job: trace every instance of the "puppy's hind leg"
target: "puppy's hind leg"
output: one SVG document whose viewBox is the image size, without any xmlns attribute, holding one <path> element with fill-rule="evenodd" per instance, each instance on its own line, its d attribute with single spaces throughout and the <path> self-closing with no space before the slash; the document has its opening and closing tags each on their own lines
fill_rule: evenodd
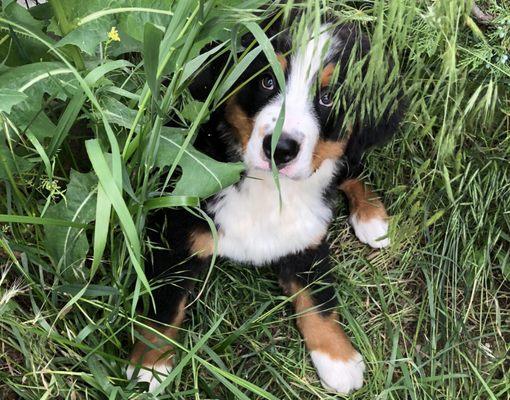
<svg viewBox="0 0 510 400">
<path fill-rule="evenodd" d="M 346 195 L 348 199 L 350 212 L 349 221 L 354 230 L 356 236 L 361 242 L 369 245 L 374 248 L 381 248 L 389 246 L 391 240 L 387 237 L 388 233 L 388 216 L 383 204 L 372 191 L 365 186 L 364 183 L 357 179 L 348 179 L 341 184 L 340 188 Z"/>
<path fill-rule="evenodd" d="M 127 378 L 149 383 L 149 392 L 154 392 L 171 371 L 174 364 L 175 349 L 172 344 L 177 338 L 180 327 L 184 319 L 188 295 L 201 271 L 208 265 L 212 251 L 212 238 L 209 232 L 202 230 L 193 230 L 190 235 L 185 251 L 188 258 L 179 263 L 184 249 L 177 253 L 164 249 L 157 249 L 152 252 L 153 258 L 152 268 L 163 282 L 152 291 L 156 308 L 151 310 L 150 317 L 151 321 L 145 325 L 149 327 L 139 331 L 139 339 L 133 347 L 126 372 Z"/>
</svg>

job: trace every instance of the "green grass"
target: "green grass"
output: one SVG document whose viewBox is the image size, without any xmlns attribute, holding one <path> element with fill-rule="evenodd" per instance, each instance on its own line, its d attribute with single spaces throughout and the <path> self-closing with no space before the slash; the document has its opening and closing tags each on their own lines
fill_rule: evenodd
<svg viewBox="0 0 510 400">
<path fill-rule="evenodd" d="M 114 1 L 107 12 L 100 1 L 52 1 L 57 17 L 48 5 L 34 9 L 29 14 L 5 0 L 0 13 L 0 270 L 0 399 L 92 399 L 151 398 L 123 376 L 134 326 L 142 322 L 133 310 L 150 299 L 143 273 L 144 223 L 148 208 L 167 206 L 197 207 L 199 200 L 238 179 L 239 166 L 220 165 L 202 157 L 191 148 L 193 136 L 202 120 L 232 91 L 232 71 L 227 71 L 204 104 L 192 101 L 187 90 L 192 74 L 223 51 L 232 52 L 233 26 L 244 32 L 264 13 L 257 10 L 263 1 L 203 1 L 203 8 L 191 1 Z M 319 13 L 320 5 L 334 10 L 343 21 L 357 21 L 371 34 L 374 45 L 394 55 L 410 108 L 395 140 L 367 156 L 367 178 L 391 212 L 391 248 L 376 252 L 359 243 L 347 225 L 345 200 L 338 198 L 338 216 L 330 231 L 342 324 L 367 362 L 365 386 L 350 399 L 510 399 L 510 365 L 508 358 L 510 338 L 510 6 L 495 0 L 479 1 L 480 7 L 496 17 L 487 25 L 478 24 L 469 16 L 470 5 L 460 0 L 308 1 L 310 19 Z M 226 399 L 248 398 L 293 399 L 333 398 L 322 388 L 296 328 L 289 299 L 282 294 L 271 270 L 248 268 L 222 261 L 216 264 L 187 317 L 180 336 L 179 362 L 161 398 Z M 227 44 L 200 58 L 200 49 L 212 38 Z M 170 170 L 184 173 L 168 176 L 167 195 L 160 197 L 158 182 Z M 113 25 L 119 29 L 121 42 L 107 39 Z M 376 90 L 382 75 L 377 67 L 371 74 Z M 170 120 L 184 129 L 169 129 L 163 125 Z M 352 76 L 350 85 L 361 84 Z"/>
</svg>

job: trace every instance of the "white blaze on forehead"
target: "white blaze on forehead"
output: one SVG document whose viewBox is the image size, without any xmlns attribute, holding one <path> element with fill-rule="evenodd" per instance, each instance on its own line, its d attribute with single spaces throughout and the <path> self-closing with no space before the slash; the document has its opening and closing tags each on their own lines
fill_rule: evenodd
<svg viewBox="0 0 510 400">
<path fill-rule="evenodd" d="M 320 132 L 320 122 L 314 109 L 313 98 L 318 76 L 328 56 L 337 45 L 333 39 L 329 25 L 323 25 L 318 32 L 310 29 L 296 38 L 293 53 L 290 57 L 289 68 L 289 74 L 286 84 L 285 93 L 279 93 L 275 98 L 259 111 L 254 120 L 254 127 L 243 158 L 248 170 L 255 168 L 268 169 L 268 162 L 262 151 L 263 139 L 265 135 L 269 135 L 273 133 L 281 108 L 285 103 L 285 115 L 282 131 L 300 144 L 300 149 L 296 158 L 281 171 L 286 175 L 295 179 L 303 179 L 309 177 L 313 172 L 312 164 L 313 154 Z"/>
<path fill-rule="evenodd" d="M 290 72 L 286 88 L 286 96 L 287 108 L 299 105 L 306 106 L 309 102 L 311 90 L 314 84 L 314 80 L 323 64 L 328 52 L 331 41 L 331 36 L 327 25 L 321 27 L 321 33 L 314 37 L 314 33 L 310 33 L 310 39 L 307 43 L 300 45 L 295 53 L 291 56 L 290 67 Z"/>
</svg>

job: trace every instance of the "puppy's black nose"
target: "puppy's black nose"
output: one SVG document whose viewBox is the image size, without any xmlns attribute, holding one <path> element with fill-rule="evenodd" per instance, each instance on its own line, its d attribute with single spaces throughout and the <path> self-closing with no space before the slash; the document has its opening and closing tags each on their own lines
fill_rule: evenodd
<svg viewBox="0 0 510 400">
<path fill-rule="evenodd" d="M 299 152 L 300 146 L 298 142 L 287 135 L 282 133 L 275 149 L 274 158 L 275 162 L 277 166 L 282 166 L 295 159 Z M 263 140 L 263 149 L 264 153 L 268 160 L 271 160 L 271 145 L 272 135 L 266 135 Z"/>
</svg>

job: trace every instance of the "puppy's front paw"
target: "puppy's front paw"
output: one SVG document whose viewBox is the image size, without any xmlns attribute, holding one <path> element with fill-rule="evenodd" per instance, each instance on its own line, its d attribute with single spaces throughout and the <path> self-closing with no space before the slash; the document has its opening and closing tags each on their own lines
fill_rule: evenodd
<svg viewBox="0 0 510 400">
<path fill-rule="evenodd" d="M 334 391 L 341 394 L 347 394 L 354 390 L 360 389 L 363 384 L 363 374 L 365 369 L 365 365 L 360 354 L 356 352 L 352 358 L 346 361 L 338 359 L 332 359 L 328 354 L 318 351 L 312 351 L 310 354 L 314 365 L 321 380 L 322 385 L 328 390 Z"/>
<path fill-rule="evenodd" d="M 149 392 L 153 392 L 160 386 L 162 381 L 168 376 L 172 369 L 172 363 L 160 363 L 153 366 L 152 368 L 143 366 L 139 368 L 129 364 L 126 370 L 126 377 L 131 380 L 131 379 L 135 379 L 140 382 L 145 382 L 149 383 Z"/>
<path fill-rule="evenodd" d="M 361 242 L 367 244 L 373 248 L 383 248 L 389 246 L 391 240 L 387 237 L 388 233 L 388 223 L 387 219 L 379 217 L 375 217 L 367 220 L 359 218 L 358 214 L 352 214 L 349 218 L 349 222 L 353 228 L 356 236 Z"/>
</svg>

